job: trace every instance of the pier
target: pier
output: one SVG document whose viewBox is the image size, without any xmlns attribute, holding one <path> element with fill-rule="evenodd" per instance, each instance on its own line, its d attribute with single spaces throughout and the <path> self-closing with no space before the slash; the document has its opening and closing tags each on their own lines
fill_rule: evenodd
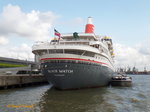
<svg viewBox="0 0 150 112">
<path fill-rule="evenodd" d="M 0 89 L 5 89 L 10 88 L 21 87 L 28 86 L 37 85 L 45 83 L 47 83 L 47 81 L 44 75 L 40 73 L 40 72 L 37 67 L 37 64 L 35 62 L 23 60 L 16 59 L 10 58 L 0 57 Z"/>
<path fill-rule="evenodd" d="M 26 74 L 21 75 L 21 74 L 17 75 L 0 75 L 0 88 L 3 89 L 11 88 L 16 87 L 21 87 L 33 85 L 38 84 L 47 83 L 47 82 L 44 76 L 43 75 L 39 75 L 31 74 L 33 75 L 28 74 L 24 75 Z"/>
</svg>

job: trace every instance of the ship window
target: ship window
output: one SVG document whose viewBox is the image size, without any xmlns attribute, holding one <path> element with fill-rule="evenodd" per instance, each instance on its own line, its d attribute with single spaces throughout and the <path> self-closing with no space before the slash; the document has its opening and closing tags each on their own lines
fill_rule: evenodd
<svg viewBox="0 0 150 112">
<path fill-rule="evenodd" d="M 52 49 L 54 50 L 49 50 L 50 55 L 51 54 L 56 53 L 63 53 L 63 49 L 54 49 L 56 50 Z"/>
<path fill-rule="evenodd" d="M 47 68 L 47 65 L 45 65 L 45 68 Z"/>
<path fill-rule="evenodd" d="M 40 68 L 43 68 L 43 65 L 40 65 Z"/>
<path fill-rule="evenodd" d="M 83 51 L 75 50 L 65 50 L 65 53 L 70 54 L 76 54 L 80 55 L 84 52 Z"/>
</svg>

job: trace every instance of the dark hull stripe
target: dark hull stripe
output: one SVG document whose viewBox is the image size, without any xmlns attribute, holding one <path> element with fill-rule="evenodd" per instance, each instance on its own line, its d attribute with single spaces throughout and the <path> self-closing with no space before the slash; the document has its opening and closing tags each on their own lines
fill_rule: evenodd
<svg viewBox="0 0 150 112">
<path fill-rule="evenodd" d="M 46 77 L 50 84 L 54 84 L 53 85 L 55 88 L 64 90 L 65 89 L 74 89 L 98 87 L 104 86 L 108 85 L 109 81 L 111 81 L 111 77 L 113 76 L 113 72 L 110 68 L 106 66 L 94 65 L 89 64 L 73 63 L 56 63 L 44 62 L 46 63 L 42 63 L 42 65 L 47 65 L 47 67 L 42 69 L 42 72 Z"/>
<path fill-rule="evenodd" d="M 43 58 L 39 60 L 78 60 L 83 61 L 96 63 L 103 64 L 108 66 L 108 64 L 106 63 L 101 62 L 97 61 L 89 60 L 85 59 L 73 58 Z"/>
</svg>

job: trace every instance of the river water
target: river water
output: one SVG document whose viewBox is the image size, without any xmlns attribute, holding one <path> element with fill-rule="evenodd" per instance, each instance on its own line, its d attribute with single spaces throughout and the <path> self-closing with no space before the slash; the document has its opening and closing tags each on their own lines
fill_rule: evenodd
<svg viewBox="0 0 150 112">
<path fill-rule="evenodd" d="M 0 112 L 150 112 L 150 75 L 129 75 L 132 77 L 133 83 L 132 87 L 104 87 L 100 88 L 84 89 L 78 90 L 64 91 L 60 91 L 53 89 L 52 90 L 50 85 L 46 85 L 30 87 L 13 89 L 4 90 L 0 90 Z"/>
</svg>

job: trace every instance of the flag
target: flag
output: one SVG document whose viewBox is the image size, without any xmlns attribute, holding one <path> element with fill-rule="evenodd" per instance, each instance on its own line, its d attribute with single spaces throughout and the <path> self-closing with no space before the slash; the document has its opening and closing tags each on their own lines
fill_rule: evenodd
<svg viewBox="0 0 150 112">
<path fill-rule="evenodd" d="M 55 29 L 54 30 L 54 35 L 59 37 L 59 40 L 61 35 L 56 29 Z"/>
</svg>

